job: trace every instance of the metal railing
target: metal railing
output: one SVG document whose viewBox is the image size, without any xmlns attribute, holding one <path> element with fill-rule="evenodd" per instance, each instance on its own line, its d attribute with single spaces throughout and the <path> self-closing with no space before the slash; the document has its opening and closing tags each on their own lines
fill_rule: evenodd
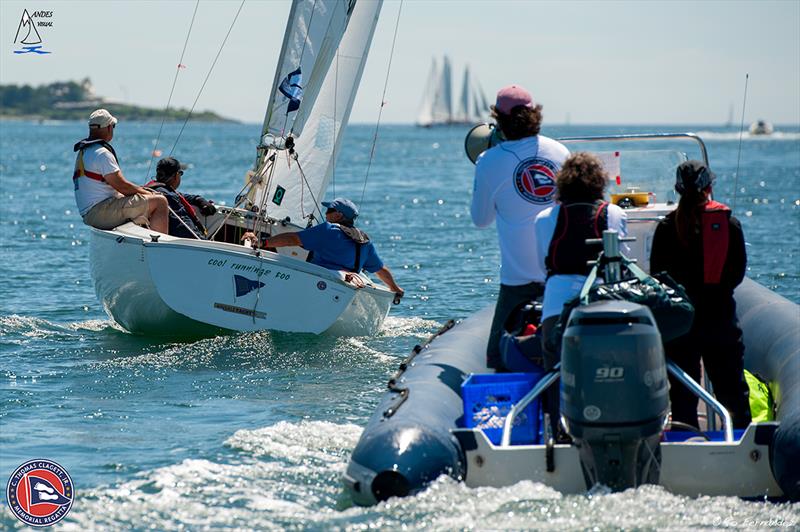
<svg viewBox="0 0 800 532">
<path fill-rule="evenodd" d="M 505 419 L 501 443 L 500 447 L 506 447 L 510 446 L 510 440 L 513 422 L 519 413 L 524 410 L 527 406 L 560 377 L 560 362 L 543 377 L 539 381 L 520 401 L 513 405 Z"/>
</svg>

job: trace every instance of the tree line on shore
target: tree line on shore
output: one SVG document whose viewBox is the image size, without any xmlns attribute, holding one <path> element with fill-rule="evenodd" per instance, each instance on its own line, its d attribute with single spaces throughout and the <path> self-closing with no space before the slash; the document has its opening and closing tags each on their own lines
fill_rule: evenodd
<svg viewBox="0 0 800 532">
<path fill-rule="evenodd" d="M 39 86 L 9 84 L 0 86 L 0 118 L 71 120 L 85 119 L 92 110 L 101 107 L 108 109 L 114 115 L 125 120 L 160 120 L 166 117 L 167 120 L 184 120 L 188 114 L 187 109 L 172 109 L 168 110 L 148 108 L 105 99 L 96 95 L 89 77 L 79 81 L 56 82 Z M 234 122 L 209 111 L 193 112 L 192 121 L 217 121 Z"/>
</svg>

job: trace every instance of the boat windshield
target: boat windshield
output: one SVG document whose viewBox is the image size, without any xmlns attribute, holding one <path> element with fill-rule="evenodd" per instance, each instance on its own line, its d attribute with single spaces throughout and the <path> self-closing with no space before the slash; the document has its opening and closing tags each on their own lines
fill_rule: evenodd
<svg viewBox="0 0 800 532">
<path fill-rule="evenodd" d="M 601 159 L 610 178 L 609 186 L 607 191 L 609 195 L 636 192 L 649 194 L 649 204 L 660 203 L 676 203 L 678 198 L 674 189 L 676 169 L 679 164 L 691 158 L 707 161 L 705 147 L 700 138 L 690 134 L 635 135 L 600 137 L 575 137 L 559 139 L 574 153 L 580 151 L 587 151 L 596 155 Z"/>
</svg>

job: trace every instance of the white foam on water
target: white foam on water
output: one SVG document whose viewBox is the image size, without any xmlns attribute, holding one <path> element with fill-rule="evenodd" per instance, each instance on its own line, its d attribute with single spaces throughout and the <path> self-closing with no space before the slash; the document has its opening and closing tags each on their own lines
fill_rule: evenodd
<svg viewBox="0 0 800 532">
<path fill-rule="evenodd" d="M 443 475 L 425 491 L 412 498 L 393 498 L 371 509 L 351 508 L 345 512 L 352 520 L 362 522 L 356 526 L 346 526 L 350 530 L 366 530 L 379 521 L 383 527 L 401 527 L 405 530 L 571 530 L 664 529 L 685 530 L 696 528 L 752 530 L 765 528 L 791 530 L 800 526 L 800 504 L 774 504 L 763 502 L 747 502 L 734 497 L 701 497 L 695 499 L 674 495 L 657 486 L 648 486 L 619 493 L 588 495 L 563 495 L 543 484 L 527 481 L 503 488 L 470 488 Z M 373 520 L 366 522 L 356 515 L 367 512 Z"/>
<path fill-rule="evenodd" d="M 200 459 L 191 459 L 145 473 L 135 480 L 79 492 L 79 498 L 65 526 L 65 530 L 87 530 L 135 528 L 164 530 L 183 528 L 201 529 L 222 527 L 243 530 L 300 528 L 311 527 L 328 529 L 343 514 L 337 510 L 342 494 L 340 478 L 350 451 L 357 441 L 362 428 L 351 424 L 340 425 L 321 421 L 303 421 L 298 423 L 281 422 L 265 428 L 238 431 L 225 442 L 228 447 L 241 452 L 237 463 L 222 463 Z"/>
<path fill-rule="evenodd" d="M 225 445 L 248 453 L 256 457 L 269 457 L 297 464 L 303 463 L 310 459 L 323 463 L 340 463 L 342 457 L 348 454 L 354 448 L 363 428 L 353 424 L 337 424 L 325 421 L 304 421 L 297 423 L 281 421 L 274 425 L 254 430 L 244 429 L 238 431 L 226 441 Z"/>
<path fill-rule="evenodd" d="M 352 337 L 344 338 L 344 343 L 375 358 L 376 360 L 387 363 L 393 362 L 397 359 L 381 351 L 373 348 L 368 345 L 370 338 Z"/>
<path fill-rule="evenodd" d="M 87 331 L 98 332 L 115 327 L 114 322 L 107 320 L 91 320 L 62 324 L 49 321 L 45 319 L 12 314 L 0 317 L 0 337 L 16 334 L 28 339 L 36 339 L 49 338 L 66 335 L 71 335 L 76 332 Z"/>
<path fill-rule="evenodd" d="M 430 334 L 440 327 L 441 323 L 431 320 L 418 317 L 398 317 L 390 315 L 384 322 L 380 335 L 387 337 L 418 336 L 426 336 Z"/>
</svg>

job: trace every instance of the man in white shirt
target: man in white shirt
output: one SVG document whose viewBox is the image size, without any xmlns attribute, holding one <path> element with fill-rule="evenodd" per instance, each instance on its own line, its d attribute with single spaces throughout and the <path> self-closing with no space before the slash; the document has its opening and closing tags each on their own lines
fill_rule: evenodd
<svg viewBox="0 0 800 532">
<path fill-rule="evenodd" d="M 487 349 L 487 366 L 503 371 L 499 344 L 505 322 L 512 311 L 519 305 L 542 295 L 546 276 L 536 244 L 534 221 L 538 213 L 552 205 L 555 191 L 555 175 L 570 152 L 555 140 L 539 135 L 542 118 L 542 105 L 534 103 L 530 92 L 517 85 L 512 85 L 499 90 L 492 114 L 506 141 L 484 152 L 477 160 L 471 209 L 472 220 L 477 227 L 485 227 L 496 221 L 501 257 L 500 288 Z"/>
<path fill-rule="evenodd" d="M 168 233 L 168 213 L 167 200 L 161 195 L 135 185 L 124 178 L 116 154 L 110 143 L 118 120 L 105 109 L 98 109 L 91 114 L 89 120 L 89 137 L 74 145 L 74 151 L 78 152 L 73 179 L 76 203 L 84 222 L 88 225 L 101 229 L 112 229 L 129 221 L 149 227 L 157 232 Z"/>
</svg>

